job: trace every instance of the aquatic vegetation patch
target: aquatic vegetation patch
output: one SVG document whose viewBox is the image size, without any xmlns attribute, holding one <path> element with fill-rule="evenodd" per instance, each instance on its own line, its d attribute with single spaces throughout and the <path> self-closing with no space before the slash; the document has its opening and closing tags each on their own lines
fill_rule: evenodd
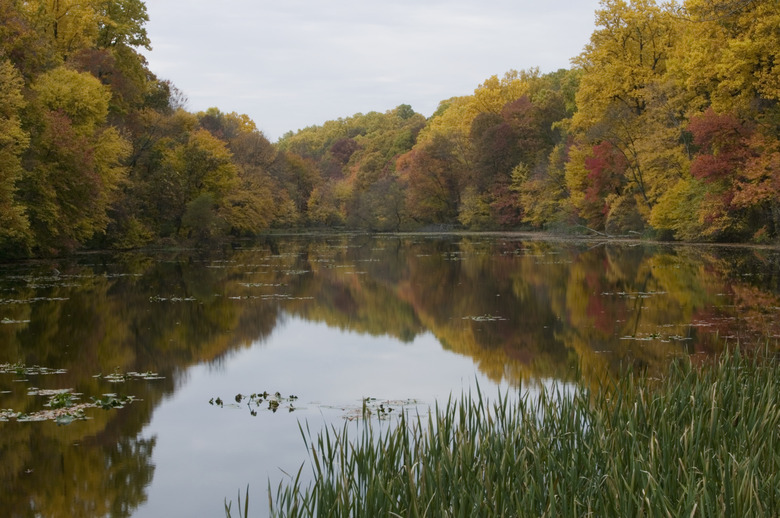
<svg viewBox="0 0 780 518">
<path fill-rule="evenodd" d="M 138 399 L 131 395 L 120 396 L 113 393 L 107 393 L 109 394 L 104 394 L 99 398 L 92 397 L 91 399 L 94 407 L 106 410 L 118 408 L 124 408 L 124 406 L 137 400 Z"/>
<path fill-rule="evenodd" d="M 42 409 L 30 412 L 22 412 L 12 409 L 0 409 L 0 421 L 34 422 L 45 421 L 53 421 L 60 425 L 65 425 L 77 420 L 85 420 L 90 418 L 85 411 L 89 409 L 101 409 L 106 410 L 123 408 L 127 405 L 139 399 L 132 395 L 119 395 L 115 393 L 106 393 L 98 397 L 91 396 L 89 402 L 81 401 L 83 394 L 75 392 L 72 388 L 61 388 L 53 389 L 34 387 L 28 387 L 26 395 L 32 397 L 38 397 L 43 396 L 48 398 Z M 37 365 L 28 366 L 21 362 L 0 364 L 0 374 L 11 374 L 22 377 L 13 381 L 26 382 L 32 376 L 66 374 L 66 369 L 54 369 Z M 122 373 L 118 372 L 108 375 L 96 374 L 92 378 L 101 378 L 111 383 L 119 383 L 132 379 L 149 381 L 163 379 L 159 374 L 149 371 L 143 373 L 134 372 Z M 10 391 L 5 391 L 1 394 L 10 394 Z"/>
<path fill-rule="evenodd" d="M 314 297 L 308 296 L 297 297 L 287 294 L 269 294 L 267 295 L 263 295 L 259 298 L 262 300 L 314 300 Z"/>
<path fill-rule="evenodd" d="M 43 406 L 55 409 L 72 407 L 82 394 L 72 392 L 72 389 L 43 389 L 31 388 L 26 395 L 31 396 L 38 395 L 49 396 L 49 401 Z"/>
<path fill-rule="evenodd" d="M 30 304 L 39 302 L 62 301 L 67 301 L 70 299 L 66 297 L 32 297 L 34 298 L 22 299 L 0 299 L 0 305 L 19 304 Z"/>
<path fill-rule="evenodd" d="M 164 297 L 157 295 L 149 297 L 149 302 L 188 302 L 197 301 L 196 297 L 179 297 L 175 296 L 171 297 Z"/>
<path fill-rule="evenodd" d="M 395 415 L 399 415 L 409 408 L 419 409 L 420 401 L 412 399 L 399 400 L 379 399 L 372 397 L 364 397 L 359 404 L 351 405 L 319 405 L 320 407 L 338 410 L 342 411 L 342 416 L 346 421 L 367 420 L 373 419 L 386 420 Z M 226 400 L 218 396 L 210 398 L 208 403 L 213 406 L 229 409 L 237 409 L 246 408 L 252 416 L 257 416 L 258 411 L 265 410 L 274 413 L 280 410 L 286 410 L 292 412 L 301 408 L 296 405 L 299 399 L 297 395 L 289 395 L 285 396 L 278 392 L 270 393 L 265 390 L 261 393 L 243 394 L 237 394 L 231 399 Z"/>
<path fill-rule="evenodd" d="M 78 288 L 83 285 L 77 283 L 71 282 L 49 282 L 47 283 L 31 283 L 27 285 L 28 288 L 33 289 L 39 289 L 62 288 Z"/>
<path fill-rule="evenodd" d="M 283 270 L 281 273 L 285 275 L 292 276 L 302 275 L 312 273 L 310 270 Z"/>
<path fill-rule="evenodd" d="M 65 369 L 54 369 L 36 365 L 28 366 L 20 362 L 15 363 L 6 363 L 0 364 L 0 374 L 15 374 L 18 376 L 53 375 L 59 374 L 63 374 L 67 372 Z"/>
<path fill-rule="evenodd" d="M 233 296 L 228 296 L 227 299 L 230 300 L 262 300 L 266 301 L 277 300 L 295 300 L 308 301 L 315 300 L 314 297 L 309 296 L 297 297 L 287 294 L 268 294 L 264 295 L 255 295 Z"/>
<path fill-rule="evenodd" d="M 78 402 L 81 395 L 73 392 L 69 389 L 60 390 L 49 396 L 49 399 L 42 410 L 27 413 L 15 411 L 11 409 L 0 410 L 0 421 L 34 422 L 47 421 L 53 421 L 60 425 L 65 425 L 77 420 L 89 420 L 85 410 L 95 408 L 106 410 L 122 408 L 128 404 L 138 400 L 132 395 L 119 396 L 115 394 L 105 394 L 99 398 L 91 398 L 91 402 Z M 45 395 L 45 391 L 38 391 L 37 395 Z"/>
<path fill-rule="evenodd" d="M 301 482 L 301 470 L 269 491 L 271 516 L 780 516 L 780 363 L 776 354 L 767 350 L 752 357 L 728 352 L 716 363 L 695 367 L 689 358 L 676 361 L 662 379 L 630 375 L 592 391 L 583 383 L 571 392 L 558 386 L 543 387 L 537 398 L 503 396 L 490 404 L 477 392 L 437 407 L 427 418 L 400 416 L 398 426 L 379 428 L 363 426 L 355 437 L 348 426 L 326 428 L 314 436 L 306 425 L 299 425 L 305 449 L 310 455 L 311 482 Z"/>
<path fill-rule="evenodd" d="M 685 341 L 692 341 L 694 338 L 673 334 L 664 334 L 656 332 L 640 334 L 620 336 L 619 340 L 645 342 L 656 341 L 666 343 Z"/>
<path fill-rule="evenodd" d="M 132 371 L 126 373 L 116 372 L 107 375 L 97 374 L 92 377 L 97 378 L 102 378 L 107 381 L 113 383 L 122 383 L 128 380 L 134 379 L 147 380 L 152 380 L 165 379 L 157 373 L 149 371 L 142 373 Z"/>
<path fill-rule="evenodd" d="M 284 396 L 279 392 L 270 393 L 266 390 L 261 393 L 254 393 L 246 395 L 240 393 L 234 396 L 235 403 L 225 402 L 222 398 L 218 396 L 209 400 L 210 405 L 222 408 L 240 408 L 245 405 L 251 415 L 256 416 L 259 410 L 264 408 L 274 413 L 281 409 L 285 409 L 289 412 L 294 412 L 296 408 L 293 403 L 298 400 L 298 396 L 294 395 Z"/>
<path fill-rule="evenodd" d="M 29 323 L 32 321 L 28 319 L 22 320 L 15 320 L 5 317 L 1 320 L 0 321 L 0 325 L 20 324 L 24 324 Z"/>
<path fill-rule="evenodd" d="M 502 321 L 506 321 L 507 319 L 503 317 L 490 314 L 484 314 L 486 315 L 472 316 L 466 316 L 461 318 L 464 320 L 471 320 L 477 322 L 489 322 Z"/>
<path fill-rule="evenodd" d="M 416 408 L 422 403 L 414 399 L 398 400 L 379 400 L 373 397 L 363 398 L 361 407 L 341 408 L 344 411 L 343 418 L 348 421 L 363 420 L 369 420 L 375 418 L 380 421 L 387 420 L 394 416 L 398 416 L 406 411 L 406 409 L 411 407 Z"/>
<path fill-rule="evenodd" d="M 628 292 L 623 291 L 619 292 L 602 292 L 601 295 L 604 296 L 616 296 L 624 298 L 631 300 L 648 298 L 659 295 L 667 295 L 667 292 L 663 291 L 634 292 Z"/>
</svg>

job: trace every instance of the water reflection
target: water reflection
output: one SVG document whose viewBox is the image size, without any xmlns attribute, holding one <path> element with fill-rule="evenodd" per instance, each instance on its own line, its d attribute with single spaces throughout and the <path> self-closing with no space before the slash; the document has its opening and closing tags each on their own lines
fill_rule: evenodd
<svg viewBox="0 0 780 518">
<path fill-rule="evenodd" d="M 0 374 L 0 408 L 28 414 L 40 410 L 46 398 L 28 395 L 29 387 L 69 389 L 85 398 L 110 393 L 133 395 L 140 399 L 122 410 L 90 410 L 88 419 L 61 428 L 52 423 L 0 422 L 0 507 L 14 516 L 130 516 L 138 510 L 156 486 L 155 472 L 171 469 L 156 444 L 171 441 L 146 429 L 156 412 L 160 420 L 182 418 L 162 410 L 184 384 L 197 384 L 195 365 L 218 370 L 233 357 L 251 351 L 270 363 L 267 375 L 296 371 L 295 359 L 310 358 L 306 379 L 316 378 L 316 368 L 340 373 L 317 397 L 309 395 L 308 406 L 349 404 L 336 388 L 358 398 L 367 394 L 359 388 L 375 381 L 400 387 L 412 397 L 429 397 L 434 390 L 414 381 L 430 377 L 444 364 L 443 356 L 427 356 L 413 368 L 396 366 L 385 356 L 390 346 L 365 349 L 367 363 L 351 370 L 338 354 L 358 355 L 327 333 L 335 343 L 312 343 L 290 356 L 276 358 L 261 345 L 282 325 L 302 328 L 307 323 L 403 345 L 411 358 L 420 350 L 420 340 L 432 340 L 442 353 L 473 362 L 483 378 L 507 385 L 543 378 L 571 380 L 579 375 L 594 384 L 629 367 L 659 374 L 671 357 L 682 354 L 718 352 L 726 337 L 749 344 L 780 334 L 780 261 L 774 249 L 548 242 L 484 236 L 424 237 L 331 236 L 322 238 L 275 238 L 234 250 L 105 256 L 92 254 L 52 263 L 38 262 L 2 266 L 0 273 L 0 362 L 65 369 L 65 373 L 19 381 L 11 374 Z M 157 371 L 164 379 L 113 384 L 98 373 Z M 238 387 L 239 391 L 268 389 L 299 393 L 303 377 L 296 387 Z M 210 386 L 200 388 L 204 413 L 216 382 L 208 377 Z M 192 425 L 205 418 L 197 410 L 186 418 Z M 402 379 L 401 369 L 417 375 Z"/>
</svg>

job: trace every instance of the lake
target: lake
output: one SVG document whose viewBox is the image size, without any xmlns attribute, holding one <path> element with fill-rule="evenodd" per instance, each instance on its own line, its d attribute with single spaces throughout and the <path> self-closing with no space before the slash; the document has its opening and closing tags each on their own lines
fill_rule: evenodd
<svg viewBox="0 0 780 518">
<path fill-rule="evenodd" d="M 437 401 L 479 388 L 486 395 L 534 390 L 541 385 L 581 381 L 593 387 L 628 370 L 661 376 L 670 360 L 687 354 L 702 360 L 738 343 L 750 346 L 780 337 L 780 251 L 772 248 L 679 245 L 583 240 L 542 240 L 520 235 L 276 236 L 219 250 L 79 255 L 63 259 L 0 265 L 0 507 L 6 516 L 91 517 L 224 516 L 224 498 L 233 499 L 250 484 L 251 516 L 262 516 L 269 479 L 273 487 L 294 475 L 307 457 L 299 428 L 390 426 L 399 412 L 424 414 Z"/>
</svg>

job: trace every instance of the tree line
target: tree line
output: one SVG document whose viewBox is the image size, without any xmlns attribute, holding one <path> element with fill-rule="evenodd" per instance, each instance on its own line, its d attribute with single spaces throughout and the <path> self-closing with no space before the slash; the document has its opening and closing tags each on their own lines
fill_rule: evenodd
<svg viewBox="0 0 780 518">
<path fill-rule="evenodd" d="M 660 5 L 652 0 L 603 0 L 596 14 L 596 29 L 571 68 L 543 74 L 535 68 L 488 78 L 469 95 L 443 100 L 432 117 L 424 117 L 405 104 L 383 113 L 357 114 L 285 135 L 271 144 L 248 116 L 212 108 L 196 114 L 185 110 L 186 97 L 168 81 L 155 76 L 141 53 L 152 45 L 144 28 L 149 16 L 142 0 L 0 0 L 0 249 L 2 256 L 48 255 L 84 248 L 132 248 L 163 242 L 203 242 L 260 234 L 274 228 L 325 227 L 388 231 L 428 228 L 589 230 L 610 235 L 633 235 L 682 240 L 776 242 L 780 233 L 780 6 L 776 0 L 688 0 Z"/>
</svg>

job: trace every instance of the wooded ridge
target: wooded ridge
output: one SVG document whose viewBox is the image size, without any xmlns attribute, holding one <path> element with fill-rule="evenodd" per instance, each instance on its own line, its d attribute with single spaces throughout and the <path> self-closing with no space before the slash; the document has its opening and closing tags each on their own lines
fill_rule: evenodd
<svg viewBox="0 0 780 518">
<path fill-rule="evenodd" d="M 425 228 L 592 230 L 603 234 L 700 241 L 778 242 L 780 235 L 780 4 L 777 0 L 689 0 L 658 5 L 654 0 L 603 0 L 596 14 L 596 29 L 571 68 L 543 74 L 537 69 L 513 71 L 486 79 L 469 95 L 443 100 L 429 119 L 404 104 L 384 113 L 358 114 L 287 134 L 271 144 L 248 116 L 212 108 L 195 114 L 186 110 L 182 92 L 150 71 L 141 51 L 151 46 L 145 27 L 149 17 L 142 0 L 0 0 L 0 257 L 44 256 L 85 248 L 132 248 L 163 242 L 214 242 L 225 238 L 257 235 L 275 228 L 318 227 L 389 231 Z"/>
</svg>

